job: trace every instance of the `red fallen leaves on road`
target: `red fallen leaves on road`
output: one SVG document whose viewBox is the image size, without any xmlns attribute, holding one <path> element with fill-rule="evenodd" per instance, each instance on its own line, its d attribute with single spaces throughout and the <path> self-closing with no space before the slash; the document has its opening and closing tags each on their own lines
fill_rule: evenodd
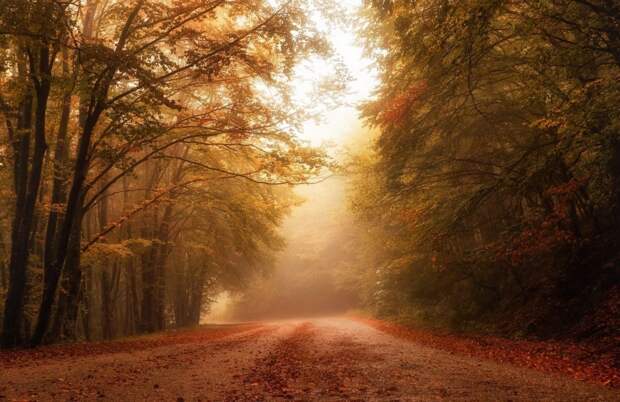
<svg viewBox="0 0 620 402">
<path fill-rule="evenodd" d="M 415 329 L 375 319 L 358 318 L 356 319 L 386 333 L 431 347 L 450 352 L 529 368 L 544 372 L 564 374 L 582 381 L 600 384 L 614 388 L 620 388 L 620 341 L 603 353 L 592 345 L 553 341 L 525 341 L 486 336 L 473 337 L 450 334 L 440 334 L 427 330 Z"/>
<path fill-rule="evenodd" d="M 367 400 L 367 390 L 372 382 L 362 362 L 376 361 L 383 358 L 367 350 L 365 346 L 344 338 L 332 345 L 329 353 L 319 346 L 321 329 L 307 321 L 295 328 L 292 334 L 276 343 L 269 353 L 257 361 L 251 369 L 242 376 L 236 376 L 244 383 L 244 388 L 228 395 L 226 401 L 249 401 L 278 399 L 297 400 Z M 374 391 L 376 397 L 387 399 L 399 390 L 393 385 L 383 384 Z"/>
<path fill-rule="evenodd" d="M 27 349 L 0 351 L 0 370 L 4 368 L 26 366 L 39 361 L 48 359 L 59 360 L 87 356 L 92 356 L 111 353 L 129 353 L 163 346 L 184 344 L 219 339 L 232 334 L 244 332 L 261 327 L 261 324 L 240 324 L 214 328 L 203 327 L 156 334 L 105 342 L 85 342 L 46 346 L 34 349 Z"/>
</svg>

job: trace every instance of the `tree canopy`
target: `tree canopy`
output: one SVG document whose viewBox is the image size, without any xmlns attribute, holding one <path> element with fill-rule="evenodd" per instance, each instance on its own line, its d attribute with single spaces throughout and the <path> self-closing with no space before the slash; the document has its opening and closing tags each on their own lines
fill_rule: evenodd
<svg viewBox="0 0 620 402">
<path fill-rule="evenodd" d="M 330 46 L 308 16 L 335 6 L 326 2 L 316 5 L 301 1 L 196 1 L 4 0 L 0 4 L 0 104 L 3 128 L 2 145 L 3 216 L 2 297 L 4 302 L 2 340 L 4 346 L 32 344 L 79 336 L 104 338 L 197 323 L 214 289 L 240 285 L 250 276 L 269 267 L 273 253 L 283 246 L 277 227 L 296 201 L 289 186 L 314 180 L 328 162 L 323 150 L 309 147 L 295 135 L 309 113 L 304 105 L 292 97 L 291 79 L 299 62 L 315 56 L 330 61 Z M 321 92 L 325 100 L 341 87 L 343 76 L 335 75 L 330 90 Z"/>
<path fill-rule="evenodd" d="M 368 21 L 361 33 L 382 75 L 377 97 L 362 108 L 368 123 L 379 132 L 374 150 L 360 157 L 352 202 L 362 229 L 361 239 L 372 250 L 360 275 L 372 276 L 367 302 L 385 314 L 406 314 L 463 327 L 485 325 L 537 332 L 573 325 L 596 306 L 597 297 L 618 287 L 617 243 L 620 165 L 618 97 L 620 93 L 620 10 L 617 3 L 601 1 L 367 1 L 363 12 Z"/>
</svg>

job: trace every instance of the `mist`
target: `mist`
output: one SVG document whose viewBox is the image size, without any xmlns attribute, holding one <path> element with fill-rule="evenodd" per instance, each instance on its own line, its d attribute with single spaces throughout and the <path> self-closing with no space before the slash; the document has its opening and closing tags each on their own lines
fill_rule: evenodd
<svg viewBox="0 0 620 402">
<path fill-rule="evenodd" d="M 238 294 L 226 294 L 224 306 L 215 307 L 219 317 L 235 321 L 246 320 L 274 319 L 342 314 L 358 306 L 359 298 L 355 289 L 351 288 L 347 282 L 347 270 L 351 261 L 353 228 L 351 216 L 347 209 L 346 190 L 347 182 L 345 178 L 333 177 L 321 183 L 301 186 L 295 191 L 304 200 L 302 205 L 296 207 L 284 223 L 281 231 L 286 243 L 285 249 L 278 255 L 274 266 L 270 271 L 254 280 L 248 287 Z"/>
</svg>

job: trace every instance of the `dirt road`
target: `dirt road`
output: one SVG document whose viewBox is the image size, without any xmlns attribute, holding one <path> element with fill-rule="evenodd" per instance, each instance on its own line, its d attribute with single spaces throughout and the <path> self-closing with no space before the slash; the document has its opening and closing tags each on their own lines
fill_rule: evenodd
<svg viewBox="0 0 620 402">
<path fill-rule="evenodd" d="M 111 343 L 104 347 L 95 345 L 88 349 L 49 348 L 33 359 L 28 353 L 0 356 L 0 400 L 33 400 L 188 401 L 223 400 L 227 401 L 314 400 L 389 400 L 423 401 L 444 400 L 471 401 L 620 401 L 620 395 L 614 390 L 537 372 L 451 354 L 395 338 L 359 322 L 341 318 L 328 318 L 202 329 L 189 334 L 169 335 L 157 341 L 151 339 Z"/>
</svg>

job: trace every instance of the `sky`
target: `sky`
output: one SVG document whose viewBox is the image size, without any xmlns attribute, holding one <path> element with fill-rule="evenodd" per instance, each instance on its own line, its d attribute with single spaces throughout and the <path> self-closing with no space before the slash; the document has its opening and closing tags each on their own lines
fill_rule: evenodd
<svg viewBox="0 0 620 402">
<path fill-rule="evenodd" d="M 337 146 L 345 145 L 350 136 L 362 129 L 358 111 L 356 105 L 365 100 L 370 98 L 378 82 L 376 71 L 373 70 L 371 61 L 365 57 L 362 46 L 356 38 L 356 33 L 346 27 L 326 23 L 323 17 L 317 14 L 312 17 L 318 26 L 325 27 L 327 35 L 332 45 L 335 54 L 340 57 L 352 80 L 349 84 L 347 93 L 340 98 L 342 105 L 323 113 L 321 121 L 309 120 L 305 122 L 301 138 L 309 142 L 314 146 L 318 146 L 324 143 L 333 143 Z M 328 76 L 333 73 L 331 66 L 318 59 L 312 62 L 303 64 L 298 70 L 293 85 L 298 88 L 300 97 L 311 88 L 319 77 Z M 344 7 L 348 15 L 355 15 L 361 6 L 362 0 L 339 0 L 339 6 Z"/>
<path fill-rule="evenodd" d="M 273 275 L 258 287 L 258 291 L 249 291 L 249 304 L 241 304 L 245 319 L 266 318 L 260 314 L 273 314 L 272 318 L 280 318 L 295 315 L 334 313 L 338 309 L 350 309 L 351 295 L 340 290 L 336 284 L 342 260 L 347 258 L 347 249 L 344 244 L 352 225 L 352 218 L 349 214 L 346 192 L 347 180 L 338 176 L 334 176 L 321 183 L 295 187 L 295 192 L 306 201 L 300 206 L 296 207 L 284 222 L 281 231 L 286 241 L 287 247 L 279 256 Z M 356 38 L 356 33 L 345 27 L 326 23 L 321 16 L 315 15 L 315 23 L 326 30 L 326 36 L 330 39 L 334 53 L 343 63 L 351 79 L 346 93 L 339 97 L 340 106 L 323 111 L 320 122 L 309 120 L 305 122 L 301 137 L 312 145 L 333 144 L 329 153 L 335 156 L 363 138 L 370 137 L 369 131 L 363 127 L 356 105 L 370 98 L 378 81 L 370 60 L 365 57 L 363 48 Z M 301 100 L 311 91 L 317 80 L 334 74 L 332 65 L 319 59 L 301 65 L 292 84 Z M 340 1 L 338 5 L 346 7 L 347 13 L 355 14 L 361 5 L 361 0 Z"/>
</svg>

